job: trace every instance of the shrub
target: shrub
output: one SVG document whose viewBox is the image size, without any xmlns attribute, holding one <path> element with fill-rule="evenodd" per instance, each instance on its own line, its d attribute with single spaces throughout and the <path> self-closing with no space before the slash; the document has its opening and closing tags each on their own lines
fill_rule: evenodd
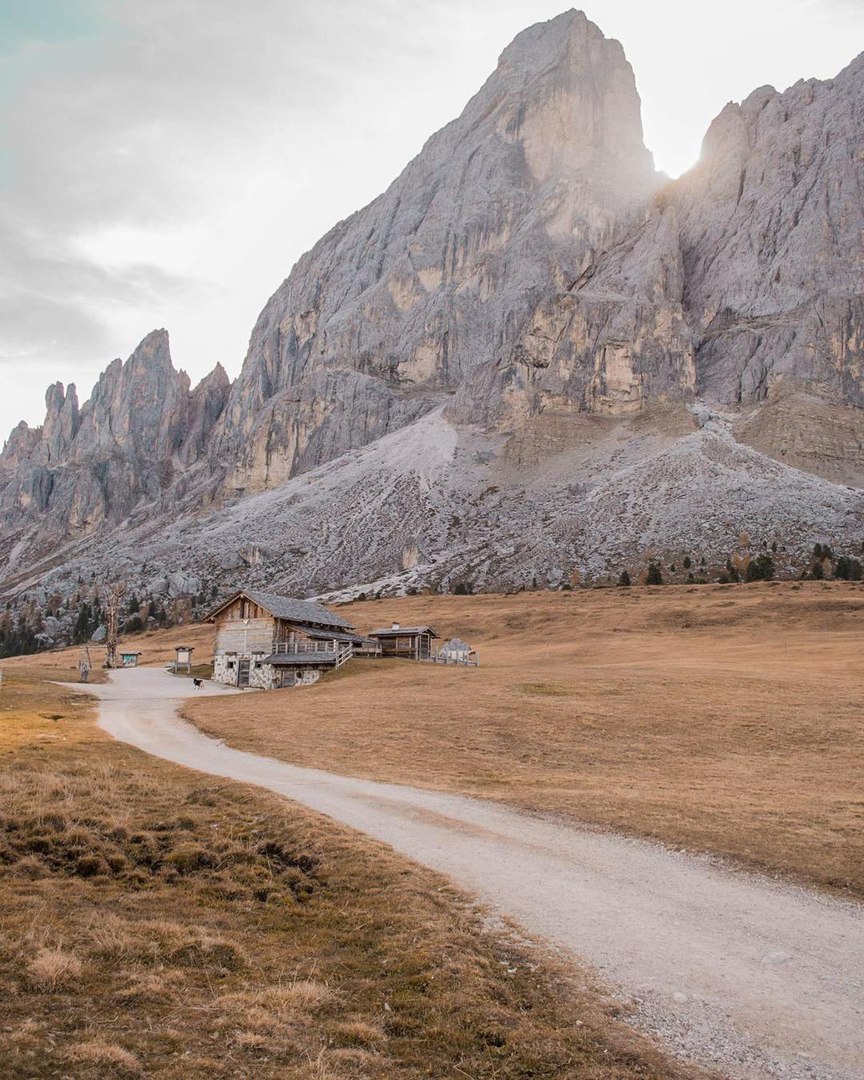
<svg viewBox="0 0 864 1080">
<path fill-rule="evenodd" d="M 661 571 L 657 563 L 650 563 L 647 571 L 646 580 L 646 585 L 663 585 L 663 580 Z"/>
<path fill-rule="evenodd" d="M 631 587 L 631 579 L 627 570 L 626 569 L 621 572 L 617 583 L 619 587 Z"/>
<path fill-rule="evenodd" d="M 693 565 L 689 556 L 685 556 L 682 562 L 682 565 L 684 569 L 689 571 Z"/>
<path fill-rule="evenodd" d="M 817 561 L 813 563 L 811 570 L 811 577 L 815 580 L 824 580 L 824 570 L 822 562 L 817 560 Z"/>
<path fill-rule="evenodd" d="M 761 552 L 757 558 L 749 563 L 746 574 L 746 581 L 772 580 L 774 576 L 774 565 L 771 556 L 766 552 Z"/>
</svg>

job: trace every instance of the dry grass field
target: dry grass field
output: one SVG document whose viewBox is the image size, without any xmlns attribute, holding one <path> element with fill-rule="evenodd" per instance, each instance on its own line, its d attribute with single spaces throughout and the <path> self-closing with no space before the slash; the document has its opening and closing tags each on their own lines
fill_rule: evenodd
<svg viewBox="0 0 864 1080">
<path fill-rule="evenodd" d="M 810 582 L 719 586 L 638 588 L 495 596 L 424 596 L 359 603 L 340 610 L 363 630 L 391 623 L 429 623 L 445 636 L 459 634 L 480 651 L 480 669 L 451 668 L 400 661 L 354 661 L 316 686 L 194 703 L 187 714 L 198 726 L 235 746 L 349 774 L 469 793 L 657 839 L 686 849 L 721 853 L 745 864 L 861 897 L 864 890 L 864 585 Z"/>
<path fill-rule="evenodd" d="M 112 741 L 96 727 L 91 703 L 44 680 L 69 677 L 67 658 L 57 655 L 6 664 L 0 702 L 0 1072 L 4 1080 L 135 1078 L 297 1080 L 544 1077 L 619 1080 L 694 1076 L 670 1064 L 618 1021 L 593 987 L 566 976 L 538 953 L 481 927 L 481 918 L 437 876 L 402 862 L 384 848 L 265 793 L 179 769 Z"/>
</svg>

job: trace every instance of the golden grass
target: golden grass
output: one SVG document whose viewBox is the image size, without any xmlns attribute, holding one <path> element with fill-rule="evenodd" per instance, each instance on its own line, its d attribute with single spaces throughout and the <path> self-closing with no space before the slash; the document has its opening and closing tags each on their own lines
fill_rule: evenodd
<svg viewBox="0 0 864 1080">
<path fill-rule="evenodd" d="M 143 1078 L 185 1080 L 254 1077 L 258 1080 L 405 1080 L 422 1077 L 636 1079 L 694 1076 L 667 1061 L 615 1018 L 615 1011 L 590 984 L 556 967 L 535 949 L 484 930 L 481 917 L 439 877 L 401 861 L 391 851 L 265 793 L 180 769 L 112 741 L 95 726 L 89 701 L 23 674 L 23 664 L 6 673 L 0 696 L 0 1072 L 4 1080 Z"/>
<path fill-rule="evenodd" d="M 861 704 L 864 694 L 864 584 L 774 583 L 743 586 L 662 587 L 472 597 L 426 596 L 358 603 L 340 610 L 360 627 L 428 621 L 445 636 L 459 634 L 479 650 L 482 666 L 475 670 L 392 661 L 354 661 L 316 686 L 193 703 L 186 713 L 200 727 L 239 747 L 348 774 L 465 792 L 665 841 L 687 849 L 718 852 L 752 866 L 861 896 L 864 892 L 864 743 Z"/>
</svg>

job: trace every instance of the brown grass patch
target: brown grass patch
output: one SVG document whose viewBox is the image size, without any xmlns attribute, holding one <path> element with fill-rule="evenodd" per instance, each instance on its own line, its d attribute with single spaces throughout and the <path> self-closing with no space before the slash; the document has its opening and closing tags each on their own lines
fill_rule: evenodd
<svg viewBox="0 0 864 1080">
<path fill-rule="evenodd" d="M 92 1066 L 97 1070 L 100 1077 L 116 1075 L 140 1076 L 142 1071 L 140 1061 L 131 1053 L 119 1045 L 102 1041 L 90 1041 L 73 1046 L 67 1058 L 78 1066 Z"/>
<path fill-rule="evenodd" d="M 602 1080 L 656 1080 L 694 1075 L 670 1063 L 616 1020 L 593 986 L 527 949 L 484 931 L 481 916 L 436 875 L 411 866 L 387 849 L 265 793 L 162 763 L 110 739 L 94 727 L 89 701 L 14 673 L 5 678 L 0 695 L 0 1073 L 4 1080 L 158 1077 L 162 1080 L 276 1080 L 410 1080 L 425 1076 L 520 1080 L 528 1076 Z"/>
<path fill-rule="evenodd" d="M 863 690 L 864 584 L 808 583 L 735 586 L 638 588 L 473 597 L 427 596 L 359 603 L 340 610 L 362 629 L 391 622 L 431 624 L 447 637 L 457 633 L 479 650 L 482 664 L 477 670 L 389 661 L 354 661 L 314 687 L 192 703 L 186 713 L 197 725 L 236 746 L 335 772 L 476 794 L 667 842 L 676 847 L 721 853 L 745 864 L 864 897 L 864 728 L 860 721 Z"/>
<path fill-rule="evenodd" d="M 66 986 L 81 976 L 83 968 L 81 961 L 75 954 L 58 947 L 41 947 L 36 954 L 27 964 L 27 973 L 31 984 L 37 989 L 43 991 L 53 991 Z"/>
</svg>

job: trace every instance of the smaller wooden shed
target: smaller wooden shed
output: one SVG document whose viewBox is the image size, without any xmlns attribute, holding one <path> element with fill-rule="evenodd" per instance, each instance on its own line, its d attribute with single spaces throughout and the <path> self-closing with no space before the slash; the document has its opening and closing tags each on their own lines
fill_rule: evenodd
<svg viewBox="0 0 864 1080">
<path fill-rule="evenodd" d="M 430 626 L 413 626 L 403 627 L 394 622 L 391 627 L 371 631 L 368 636 L 379 643 L 382 657 L 394 657 L 418 660 L 429 660 L 432 654 L 432 639 L 438 639 L 440 635 Z"/>
</svg>

